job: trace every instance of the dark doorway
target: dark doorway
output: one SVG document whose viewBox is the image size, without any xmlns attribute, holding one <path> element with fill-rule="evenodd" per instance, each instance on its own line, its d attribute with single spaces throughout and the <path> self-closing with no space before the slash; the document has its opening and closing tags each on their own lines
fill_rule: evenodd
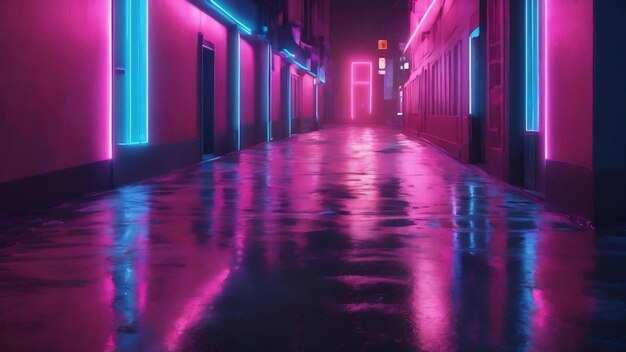
<svg viewBox="0 0 626 352">
<path fill-rule="evenodd" d="M 200 72 L 200 112 L 201 116 L 200 120 L 201 142 L 202 155 L 203 159 L 212 158 L 215 153 L 215 117 L 214 113 L 215 97 L 215 53 L 213 44 L 201 39 Z"/>
</svg>

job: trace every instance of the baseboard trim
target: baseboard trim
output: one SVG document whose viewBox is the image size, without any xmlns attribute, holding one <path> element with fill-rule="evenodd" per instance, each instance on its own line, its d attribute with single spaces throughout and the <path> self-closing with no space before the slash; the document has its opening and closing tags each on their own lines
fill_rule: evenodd
<svg viewBox="0 0 626 352">
<path fill-rule="evenodd" d="M 8 182 L 0 183 L 0 214 L 53 205 L 86 194 L 111 188 L 111 170 L 112 164 L 111 160 L 107 160 L 65 169 Z"/>
</svg>

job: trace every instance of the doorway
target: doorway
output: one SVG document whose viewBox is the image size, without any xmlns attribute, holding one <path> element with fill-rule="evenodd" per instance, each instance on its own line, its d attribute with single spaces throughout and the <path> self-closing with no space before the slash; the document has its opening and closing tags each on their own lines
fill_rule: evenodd
<svg viewBox="0 0 626 352">
<path fill-rule="evenodd" d="M 350 113 L 352 121 L 358 121 L 362 122 L 368 120 L 372 113 L 372 63 L 366 61 L 364 62 L 352 62 L 351 67 L 351 85 L 350 89 L 351 101 Z"/>
<path fill-rule="evenodd" d="M 200 73 L 200 116 L 201 152 L 203 160 L 210 159 L 215 156 L 215 113 L 214 109 L 215 103 L 215 49 L 213 44 L 205 40 L 201 36 Z"/>
</svg>

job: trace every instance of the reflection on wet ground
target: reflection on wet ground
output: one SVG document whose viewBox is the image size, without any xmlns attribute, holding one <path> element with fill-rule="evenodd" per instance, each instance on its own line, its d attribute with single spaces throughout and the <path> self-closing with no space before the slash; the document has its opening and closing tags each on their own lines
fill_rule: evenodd
<svg viewBox="0 0 626 352">
<path fill-rule="evenodd" d="M 580 231 L 541 205 L 447 157 L 431 147 L 384 128 L 346 127 L 332 128 L 257 147 L 153 180 L 44 210 L 0 219 L 0 350 L 79 351 L 348 351 L 539 350 L 543 351 L 626 350 L 626 242 L 621 236 Z"/>
</svg>

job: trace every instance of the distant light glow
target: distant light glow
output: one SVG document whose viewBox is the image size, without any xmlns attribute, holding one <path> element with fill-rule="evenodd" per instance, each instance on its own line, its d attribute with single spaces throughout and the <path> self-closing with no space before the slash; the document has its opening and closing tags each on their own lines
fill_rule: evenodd
<svg viewBox="0 0 626 352">
<path fill-rule="evenodd" d="M 384 70 L 379 70 L 378 73 L 380 75 L 385 75 L 386 73 L 386 71 Z"/>
<path fill-rule="evenodd" d="M 480 37 L 480 28 L 476 27 L 470 34 L 469 39 L 469 111 L 470 115 L 475 114 L 474 107 L 474 102 L 475 98 L 473 92 L 474 81 L 473 72 L 473 56 L 474 54 L 472 50 L 472 39 Z"/>
<path fill-rule="evenodd" d="M 405 62 L 403 65 L 403 68 L 406 70 L 410 69 L 409 68 L 409 62 Z"/>
<path fill-rule="evenodd" d="M 379 58 L 378 61 L 378 69 L 381 70 L 385 70 L 386 68 L 386 59 L 384 58 Z"/>
<path fill-rule="evenodd" d="M 317 79 L 314 79 L 315 99 L 315 113 L 316 123 L 318 127 L 319 125 L 319 88 L 320 84 L 317 83 Z"/>
<path fill-rule="evenodd" d="M 437 0 L 433 0 L 432 2 L 427 9 L 423 16 L 420 20 L 414 31 L 407 42 L 407 43 L 403 52 L 404 53 L 406 52 L 414 40 L 418 33 L 422 25 L 434 6 L 437 2 Z"/>
<path fill-rule="evenodd" d="M 539 43 L 540 39 L 539 34 L 539 7 L 538 0 L 526 0 L 525 5 L 525 105 L 525 121 L 526 131 L 538 132 L 539 128 L 539 120 L 540 110 L 539 99 L 540 83 Z"/>
<path fill-rule="evenodd" d="M 387 50 L 388 48 L 388 44 L 387 40 L 378 40 L 378 49 L 381 50 Z"/>
<path fill-rule="evenodd" d="M 246 25 L 223 6 L 218 3 L 217 1 L 213 0 L 209 0 L 211 4 L 213 4 L 216 10 L 221 14 L 232 22 L 233 22 L 238 25 L 239 28 L 245 33 L 249 35 L 252 33 L 252 29 L 248 26 Z"/>
<path fill-rule="evenodd" d="M 351 63 L 351 119 L 354 120 L 355 116 L 354 106 L 355 102 L 354 95 L 355 85 L 369 85 L 369 108 L 368 110 L 371 115 L 372 111 L 372 93 L 373 89 L 372 85 L 372 74 L 373 70 L 372 66 L 372 62 L 368 61 L 356 61 Z M 359 65 L 367 65 L 369 72 L 369 79 L 365 81 L 355 80 L 355 66 Z"/>
<path fill-rule="evenodd" d="M 550 140 L 549 136 L 550 132 L 550 88 L 550 82 L 548 68 L 549 70 L 549 58 L 548 54 L 549 40 L 548 28 L 549 22 L 548 14 L 549 16 L 548 0 L 543 0 L 543 78 L 543 101 L 544 99 L 543 106 L 544 109 L 543 113 L 544 133 L 544 157 L 547 161 L 550 157 Z"/>
</svg>

